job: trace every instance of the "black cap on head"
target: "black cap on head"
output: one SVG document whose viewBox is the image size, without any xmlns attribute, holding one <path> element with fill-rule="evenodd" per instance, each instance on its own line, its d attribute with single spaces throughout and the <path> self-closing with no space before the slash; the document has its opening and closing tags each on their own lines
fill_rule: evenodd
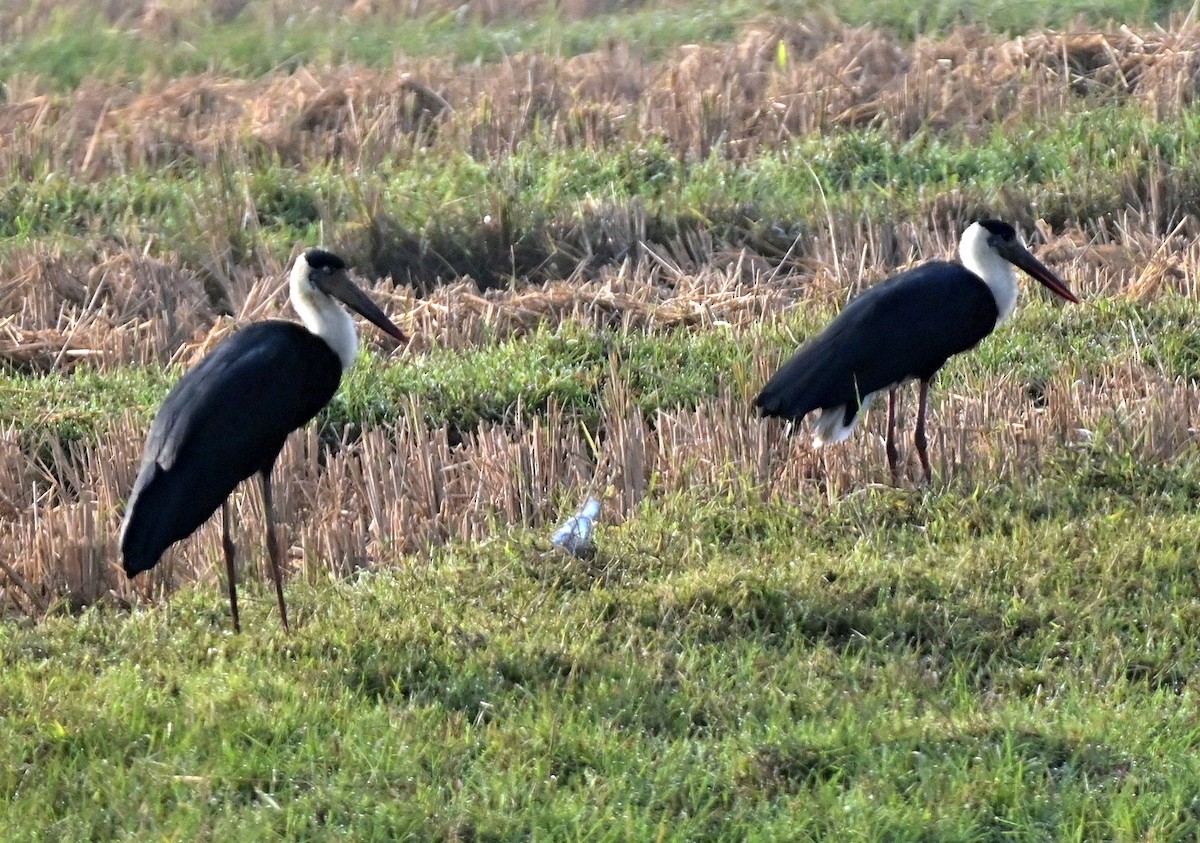
<svg viewBox="0 0 1200 843">
<path fill-rule="evenodd" d="M 1016 232 L 1013 226 L 1003 221 L 992 219 L 980 221 L 980 225 L 986 229 L 991 235 L 999 237 L 1006 240 L 1012 239 L 1016 237 Z"/>
<path fill-rule="evenodd" d="M 337 271 L 346 269 L 346 264 L 344 260 L 335 254 L 318 248 L 311 248 L 305 251 L 304 256 L 306 262 L 311 268 L 320 269 L 324 269 L 328 271 Z"/>
</svg>

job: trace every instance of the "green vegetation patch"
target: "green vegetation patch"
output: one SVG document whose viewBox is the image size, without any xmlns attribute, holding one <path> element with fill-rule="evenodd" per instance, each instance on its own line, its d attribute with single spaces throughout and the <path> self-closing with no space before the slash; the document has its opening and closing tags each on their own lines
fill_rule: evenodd
<svg viewBox="0 0 1200 843">
<path fill-rule="evenodd" d="M 280 68 L 350 63 L 380 67 L 402 58 L 449 57 L 460 62 L 498 62 L 521 51 L 570 56 L 600 49 L 615 41 L 632 42 L 642 58 L 654 59 L 683 44 L 732 41 L 747 24 L 773 15 L 794 21 L 819 13 L 850 24 L 875 26 L 906 38 L 941 33 L 961 24 L 981 25 L 993 31 L 1016 34 L 1044 26 L 1062 28 L 1074 22 L 1143 24 L 1162 23 L 1187 9 L 1165 0 L 1074 0 L 1049 6 L 1029 0 L 1015 0 L 984 6 L 959 0 L 914 4 L 888 0 L 815 7 L 804 0 L 771 0 L 767 3 L 696 1 L 665 3 L 615 2 L 565 11 L 554 4 L 493 4 L 478 14 L 454 3 L 415 3 L 410 11 L 392 9 L 356 19 L 334 10 L 302 3 L 226 4 L 212 8 L 156 8 L 157 14 L 123 14 L 116 4 L 103 9 L 89 3 L 57 3 L 51 14 L 28 15 L 19 38 L 9 40 L 0 51 L 0 81 L 16 72 L 37 74 L 68 90 L 88 80 L 125 81 L 214 71 L 249 78 Z"/>
<path fill-rule="evenodd" d="M 855 835 L 870 840 L 917 838 L 931 829 L 953 837 L 1022 836 L 1185 839 L 1199 798 L 1190 697 L 1197 664 L 1200 593 L 1190 563 L 1199 548 L 1187 509 L 1148 506 L 1140 492 L 1078 491 L 1078 466 L 1062 465 L 1022 488 L 881 490 L 844 498 L 765 503 L 740 495 L 714 500 L 696 493 L 658 501 L 620 526 L 602 529 L 599 557 L 586 563 L 545 551 L 542 537 L 506 530 L 484 545 L 457 546 L 343 583 L 288 584 L 296 630 L 290 637 L 279 629 L 269 588 L 247 588 L 243 636 L 230 635 L 223 596 L 208 586 L 187 590 L 154 609 L 128 614 L 105 608 L 28 627 L 0 626 L 0 805 L 5 829 L 18 836 L 202 835 L 308 839 L 339 832 L 359 839 L 564 837 L 755 840 Z M 1084 496 L 1084 514 L 1059 501 Z"/>
<path fill-rule="evenodd" d="M 1200 209 L 1200 111 L 1161 121 L 1127 105 L 1095 108 L 973 138 L 965 128 L 900 140 L 884 130 L 865 129 L 799 138 L 740 162 L 714 155 L 695 161 L 654 140 L 619 140 L 605 148 L 559 146 L 550 133 L 537 131 L 511 151 L 482 158 L 460 148 L 399 148 L 369 170 L 343 167 L 343 161 L 315 159 L 298 168 L 255 155 L 163 169 L 146 167 L 91 181 L 68 179 L 47 160 L 33 162 L 31 174 L 0 188 L 0 232 L 12 249 L 21 243 L 114 237 L 157 253 L 173 252 L 197 267 L 225 252 L 238 261 L 260 249 L 285 257 L 300 243 L 324 242 L 359 255 L 361 271 L 421 288 L 466 275 L 485 287 L 558 279 L 641 255 L 648 245 L 685 267 L 700 265 L 721 250 L 745 248 L 776 260 L 783 257 L 803 232 L 828 229 L 830 221 L 891 224 L 933 218 L 955 226 L 978 215 L 1002 216 L 1024 226 L 1041 217 L 1053 226 L 1094 227 L 1097 219 L 1115 219 L 1130 208 L 1143 209 L 1163 231 Z"/>
<path fill-rule="evenodd" d="M 394 420 L 415 402 L 429 427 L 447 426 L 467 432 L 482 423 L 512 420 L 518 412 L 542 414 L 552 405 L 593 425 L 600 421 L 607 386 L 617 380 L 644 414 L 690 408 L 727 390 L 748 395 L 762 385 L 748 379 L 759 355 L 782 361 L 827 323 L 833 308 L 797 308 L 786 322 L 745 332 L 681 328 L 651 332 L 587 328 L 570 322 L 465 348 L 447 348 L 385 360 L 363 354 L 319 422 L 336 430 L 348 425 L 369 426 Z M 983 378 L 1012 374 L 1023 382 L 1045 382 L 1064 367 L 1093 372 L 1126 364 L 1158 370 L 1165 377 L 1194 377 L 1195 357 L 1188 352 L 1193 302 L 1179 297 L 1141 304 L 1102 302 L 1090 307 L 1065 307 L 1035 300 L 1023 303 L 1013 318 L 971 352 L 951 360 L 940 380 L 950 388 L 967 387 Z M 106 373 L 79 367 L 42 376 L 0 375 L 0 416 L 18 429 L 68 440 L 96 435 L 129 411 L 149 419 L 181 371 L 133 367 Z"/>
</svg>

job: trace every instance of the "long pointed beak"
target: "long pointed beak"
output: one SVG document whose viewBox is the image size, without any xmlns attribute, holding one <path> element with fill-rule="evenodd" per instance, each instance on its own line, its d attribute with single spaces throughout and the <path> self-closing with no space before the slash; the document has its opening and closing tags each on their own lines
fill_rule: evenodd
<svg viewBox="0 0 1200 843">
<path fill-rule="evenodd" d="M 1037 280 L 1054 293 L 1067 301 L 1074 303 L 1080 303 L 1079 298 L 1048 268 L 1037 259 L 1026 247 L 1019 243 L 1013 243 L 1002 256 Z"/>
<path fill-rule="evenodd" d="M 401 342 L 408 342 L 408 338 L 383 312 L 372 300 L 353 283 L 344 271 L 337 271 L 327 279 L 325 292 L 335 297 L 378 327 L 383 331 Z"/>
</svg>

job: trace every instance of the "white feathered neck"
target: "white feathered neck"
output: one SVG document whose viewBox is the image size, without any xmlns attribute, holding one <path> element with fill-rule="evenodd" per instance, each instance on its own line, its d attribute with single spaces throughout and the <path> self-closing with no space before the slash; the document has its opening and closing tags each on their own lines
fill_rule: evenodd
<svg viewBox="0 0 1200 843">
<path fill-rule="evenodd" d="M 1015 308 L 1018 296 L 1018 282 L 1016 268 L 1008 261 L 999 255 L 989 243 L 990 232 L 977 221 L 967 228 L 960 239 L 959 254 L 963 266 L 982 279 L 992 293 L 998 309 L 997 326 L 1011 315 Z"/>
<path fill-rule="evenodd" d="M 310 280 L 311 269 L 302 253 L 296 260 L 290 274 L 290 299 L 294 309 L 307 329 L 324 340 L 337 355 L 345 372 L 355 363 L 358 348 L 357 333 L 353 319 L 341 305 L 329 295 L 318 290 Z"/>
</svg>

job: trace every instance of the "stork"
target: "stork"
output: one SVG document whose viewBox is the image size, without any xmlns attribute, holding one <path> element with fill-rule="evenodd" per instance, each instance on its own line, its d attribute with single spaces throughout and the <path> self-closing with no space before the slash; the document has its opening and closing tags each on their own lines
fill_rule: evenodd
<svg viewBox="0 0 1200 843">
<path fill-rule="evenodd" d="M 754 401 L 761 414 L 797 421 L 816 409 L 820 411 L 813 425 L 815 445 L 842 442 L 851 435 L 874 396 L 887 389 L 889 398 L 886 450 L 893 481 L 899 478 L 898 455 L 895 438 L 896 389 L 913 378 L 920 382 L 914 442 L 927 483 L 932 479 L 925 431 L 928 391 L 933 378 L 951 356 L 973 348 L 1014 312 L 1018 293 L 1016 267 L 1020 268 L 1063 299 L 1078 304 L 1078 297 L 1027 249 L 1014 227 L 997 219 L 972 223 L 964 232 L 958 245 L 961 263 L 930 261 L 879 283 L 851 301 L 825 329 L 807 343 L 771 377 Z"/>
<path fill-rule="evenodd" d="M 289 434 L 311 420 L 334 396 L 342 375 L 356 360 L 358 343 L 354 322 L 338 300 L 402 343 L 408 338 L 349 278 L 344 260 L 325 250 L 309 249 L 296 259 L 290 274 L 290 301 L 304 324 L 272 319 L 245 327 L 223 342 L 181 378 L 170 391 L 151 424 L 140 468 L 125 511 L 120 537 L 124 571 L 130 578 L 157 565 L 166 548 L 192 534 L 220 507 L 233 629 L 240 633 L 229 496 L 240 482 L 257 473 L 261 482 L 266 524 L 266 540 L 282 623 L 288 629 L 279 544 L 276 535 L 270 472 Z"/>
</svg>

